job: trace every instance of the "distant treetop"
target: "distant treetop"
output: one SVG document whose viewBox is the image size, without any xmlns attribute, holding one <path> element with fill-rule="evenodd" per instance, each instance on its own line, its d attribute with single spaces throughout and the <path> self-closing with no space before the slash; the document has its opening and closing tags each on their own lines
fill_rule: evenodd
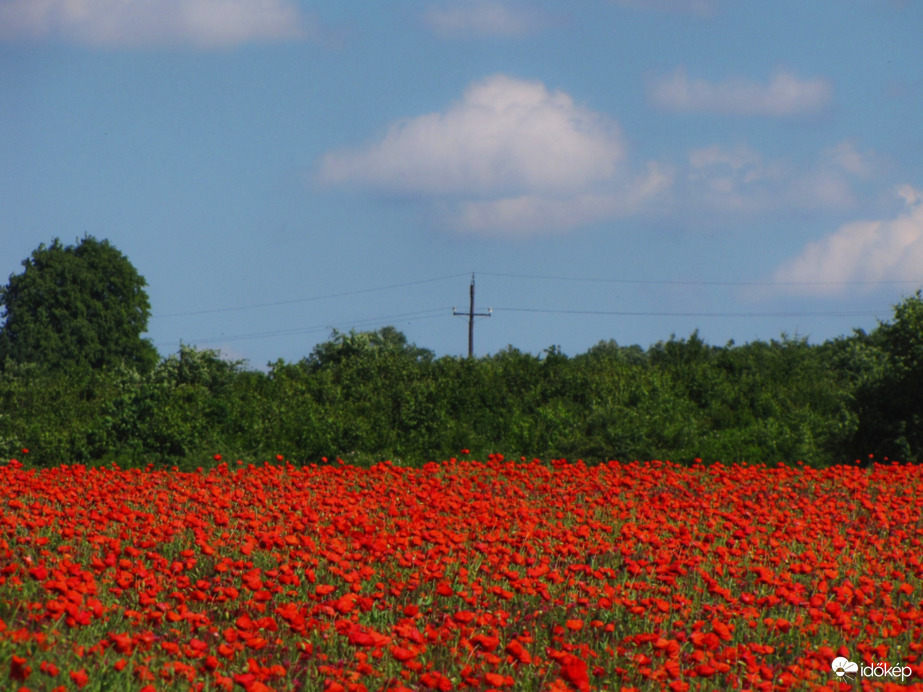
<svg viewBox="0 0 923 692">
<path fill-rule="evenodd" d="M 141 336 L 146 330 L 150 312 L 149 300 L 145 290 L 146 282 L 127 258 L 108 241 L 86 236 L 75 245 L 63 245 L 57 237 L 49 247 L 42 243 L 23 263 L 24 273 L 10 276 L 8 285 L 0 287 L 0 307 L 5 321 L 0 330 L 0 367 L 7 363 L 35 363 L 51 369 L 102 368 L 123 363 L 147 370 L 157 362 L 157 353 L 152 343 Z"/>
</svg>

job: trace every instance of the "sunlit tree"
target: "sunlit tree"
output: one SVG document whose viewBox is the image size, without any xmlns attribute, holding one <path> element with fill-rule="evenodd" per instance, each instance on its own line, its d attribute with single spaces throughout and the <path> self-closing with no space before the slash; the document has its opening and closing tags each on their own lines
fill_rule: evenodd
<svg viewBox="0 0 923 692">
<path fill-rule="evenodd" d="M 24 272 L 10 277 L 8 284 L 0 289 L 0 305 L 5 322 L 0 330 L 0 363 L 36 363 L 49 369 L 98 368 L 124 363 L 146 370 L 153 366 L 158 355 L 150 341 L 143 338 L 150 312 L 149 300 L 145 290 L 146 282 L 127 258 L 108 241 L 86 236 L 74 246 L 64 245 L 56 238 L 49 247 L 42 243 L 23 263 Z"/>
</svg>

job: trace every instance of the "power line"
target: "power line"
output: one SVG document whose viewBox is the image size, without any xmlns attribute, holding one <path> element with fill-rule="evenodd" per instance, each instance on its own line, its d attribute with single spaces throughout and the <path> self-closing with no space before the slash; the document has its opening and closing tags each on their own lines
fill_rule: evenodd
<svg viewBox="0 0 923 692">
<path fill-rule="evenodd" d="M 826 317 L 845 317 L 874 316 L 882 313 L 884 311 L 859 311 L 777 312 L 673 312 L 631 311 L 579 310 L 569 309 L 552 309 L 513 307 L 496 307 L 494 311 L 521 312 L 556 314 L 567 314 L 609 316 L 643 316 L 666 317 Z"/>
<path fill-rule="evenodd" d="M 662 280 L 656 279 L 630 279 L 521 274 L 492 272 L 478 272 L 485 276 L 530 280 L 647 285 L 709 286 L 766 287 L 807 286 L 892 285 L 912 285 L 923 284 L 923 278 L 917 281 L 906 280 L 858 281 L 779 282 L 759 281 Z M 192 316 L 249 310 L 319 301 L 365 294 L 455 279 L 467 274 L 455 274 L 356 290 L 272 302 L 153 315 L 150 319 L 159 319 Z"/>
<path fill-rule="evenodd" d="M 185 312 L 161 314 L 153 316 L 150 319 L 179 317 L 238 311 L 317 301 L 358 295 L 405 287 L 437 282 L 461 277 L 467 275 L 463 273 L 439 277 L 364 289 L 317 296 L 258 304 L 242 305 L 230 307 L 209 309 Z"/>
<path fill-rule="evenodd" d="M 794 286 L 839 286 L 862 285 L 914 285 L 923 284 L 923 278 L 916 280 L 845 281 L 802 281 L 784 282 L 762 281 L 727 281 L 693 280 L 628 279 L 540 275 L 500 273 L 494 272 L 477 272 L 484 276 L 549 281 L 549 280 L 600 283 L 634 284 L 651 285 L 688 285 L 711 286 L 773 286 L 777 287 Z"/>
<path fill-rule="evenodd" d="M 204 337 L 188 340 L 192 343 L 201 344 L 285 336 L 294 336 L 319 331 L 324 331 L 334 328 L 346 326 L 352 327 L 378 323 L 389 320 L 404 319 L 418 320 L 444 316 L 448 308 L 441 307 L 420 311 L 396 314 L 358 320 L 343 322 L 334 325 L 328 324 L 311 326 L 285 330 L 266 331 L 214 337 Z M 173 342 L 158 342 L 163 346 L 169 345 Z"/>
<path fill-rule="evenodd" d="M 452 308 L 453 315 L 469 317 L 468 355 L 473 354 L 473 318 L 490 316 L 492 310 L 512 312 L 571 315 L 629 317 L 762 318 L 779 318 L 862 317 L 875 316 L 889 312 L 891 308 L 876 310 L 738 312 L 654 311 L 555 309 L 534 307 L 496 307 L 485 313 L 476 313 L 474 305 L 474 274 L 471 274 L 470 303 L 467 313 Z M 402 319 L 420 320 L 443 316 L 449 308 L 435 308 L 344 322 L 289 329 L 197 338 L 189 341 L 202 344 L 253 339 L 293 336 L 345 326 L 353 327 Z M 747 286 L 889 284 L 906 284 L 910 281 L 848 282 L 795 282 L 787 284 L 768 282 L 676 281 L 595 278 L 587 277 L 548 276 L 483 272 L 488 276 L 525 279 L 632 284 Z M 179 317 L 245 310 L 338 298 L 437 282 L 458 278 L 467 274 L 449 275 L 345 292 L 273 302 L 160 315 L 156 317 Z M 162 347 L 173 342 L 158 342 Z"/>
<path fill-rule="evenodd" d="M 519 307 L 498 307 L 491 310 L 496 311 L 599 316 L 642 317 L 698 317 L 731 318 L 816 317 L 850 317 L 875 316 L 883 311 L 866 311 L 770 312 L 664 312 L 642 311 L 619 311 L 533 308 Z M 444 316 L 448 308 L 442 307 L 427 310 L 389 315 L 333 324 L 316 325 L 300 328 L 190 339 L 188 343 L 199 344 L 219 343 L 252 339 L 294 336 L 348 326 L 353 327 L 385 322 L 389 320 L 404 319 L 417 320 L 430 319 Z M 158 346 L 170 346 L 173 342 L 158 342 Z M 470 313 L 455 313 L 464 317 Z M 473 349 L 469 340 L 469 355 Z"/>
</svg>

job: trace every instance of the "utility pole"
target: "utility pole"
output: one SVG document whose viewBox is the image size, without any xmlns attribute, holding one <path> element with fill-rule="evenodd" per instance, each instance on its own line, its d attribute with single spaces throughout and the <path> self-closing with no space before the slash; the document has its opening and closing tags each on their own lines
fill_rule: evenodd
<svg viewBox="0 0 923 692">
<path fill-rule="evenodd" d="M 475 313 L 475 280 L 473 272 L 469 291 L 470 295 L 469 310 L 467 313 L 459 312 L 453 307 L 453 316 L 468 316 L 468 356 L 470 359 L 473 355 L 473 344 L 474 322 L 475 317 L 490 317 L 492 313 L 492 308 L 489 308 L 487 313 Z"/>
</svg>

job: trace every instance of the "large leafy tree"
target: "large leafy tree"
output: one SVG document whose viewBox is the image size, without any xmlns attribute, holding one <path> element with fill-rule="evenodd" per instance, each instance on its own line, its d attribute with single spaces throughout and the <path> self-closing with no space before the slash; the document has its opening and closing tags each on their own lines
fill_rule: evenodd
<svg viewBox="0 0 923 692">
<path fill-rule="evenodd" d="M 49 246 L 42 244 L 23 262 L 24 272 L 10 277 L 9 284 L 0 288 L 0 305 L 5 322 L 0 330 L 0 365 L 6 362 L 33 363 L 52 369 L 101 368 L 123 363 L 145 370 L 156 364 L 157 354 L 150 340 L 142 338 L 150 313 L 149 299 L 145 291 L 146 282 L 127 258 L 108 241 L 86 236 L 74 246 L 64 246 L 58 238 Z"/>
<path fill-rule="evenodd" d="M 853 355 L 853 360 L 860 363 L 852 368 L 860 373 L 855 395 L 859 422 L 853 441 L 855 451 L 907 462 L 923 462 L 923 361 L 923 292 L 919 291 L 894 307 L 894 320 L 882 324 L 869 337 L 864 337 Z"/>
</svg>

